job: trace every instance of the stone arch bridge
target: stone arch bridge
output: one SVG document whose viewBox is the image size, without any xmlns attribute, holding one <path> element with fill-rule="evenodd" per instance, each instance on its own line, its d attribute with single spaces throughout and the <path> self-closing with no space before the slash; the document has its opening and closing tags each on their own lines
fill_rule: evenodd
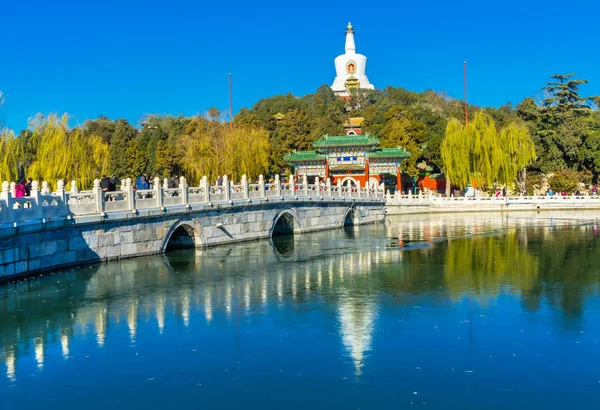
<svg viewBox="0 0 600 410">
<path fill-rule="evenodd" d="M 30 197 L 15 197 L 12 187 L 5 183 L 0 198 L 0 282 L 35 273 L 74 265 L 160 253 L 170 248 L 211 246 L 267 238 L 279 234 L 294 234 L 383 221 L 385 200 L 383 187 L 347 187 L 325 183 L 308 184 L 306 180 L 283 182 L 276 177 L 274 183 L 266 183 L 261 177 L 257 184 L 249 184 L 244 177 L 239 185 L 230 184 L 226 178 L 221 186 L 210 186 L 205 177 L 199 187 L 188 187 L 183 177 L 178 188 L 168 188 L 156 178 L 153 188 L 148 190 L 134 190 L 129 179 L 119 192 L 102 192 L 97 181 L 93 190 L 84 192 L 66 191 L 63 183 L 59 181 L 56 192 L 51 193 L 46 184 L 41 188 L 34 182 Z"/>
</svg>

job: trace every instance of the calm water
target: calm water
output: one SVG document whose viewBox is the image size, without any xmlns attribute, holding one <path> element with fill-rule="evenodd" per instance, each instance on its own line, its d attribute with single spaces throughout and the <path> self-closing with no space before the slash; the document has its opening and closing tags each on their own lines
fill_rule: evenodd
<svg viewBox="0 0 600 410">
<path fill-rule="evenodd" d="M 207 409 L 387 409 L 410 408 L 451 409 L 579 409 L 600 407 L 600 237 L 594 217 L 600 221 L 600 213 L 514 214 L 391 217 L 386 223 L 199 251 L 194 250 L 86 267 L 0 288 L 0 408 L 75 408 L 98 409 L 127 408 L 170 408 L 181 405 Z"/>
</svg>

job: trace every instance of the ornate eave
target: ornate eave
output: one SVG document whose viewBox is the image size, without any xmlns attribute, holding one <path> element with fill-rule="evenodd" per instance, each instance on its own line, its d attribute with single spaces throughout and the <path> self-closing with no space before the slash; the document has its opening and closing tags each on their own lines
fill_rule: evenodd
<svg viewBox="0 0 600 410">
<path fill-rule="evenodd" d="M 353 135 L 349 136 L 325 136 L 312 143 L 313 147 L 323 149 L 343 147 L 375 147 L 380 144 L 380 140 L 376 138 L 366 135 Z"/>
<path fill-rule="evenodd" d="M 296 151 L 284 157 L 285 161 L 290 163 L 307 162 L 324 162 L 326 159 L 326 155 L 313 151 Z"/>
<path fill-rule="evenodd" d="M 369 159 L 401 159 L 410 157 L 411 154 L 399 147 L 394 148 L 385 148 L 369 151 L 367 155 L 368 155 Z"/>
</svg>

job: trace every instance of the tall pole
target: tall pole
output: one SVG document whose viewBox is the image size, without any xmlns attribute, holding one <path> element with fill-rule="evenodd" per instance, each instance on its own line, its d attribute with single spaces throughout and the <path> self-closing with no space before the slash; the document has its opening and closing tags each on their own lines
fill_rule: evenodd
<svg viewBox="0 0 600 410">
<path fill-rule="evenodd" d="M 230 108 L 229 106 L 230 116 L 230 132 L 232 132 L 233 128 L 232 122 L 233 118 L 232 109 L 232 76 L 230 72 L 229 75 L 229 102 Z"/>
<path fill-rule="evenodd" d="M 464 95 L 465 115 L 465 125 L 469 124 L 468 123 L 468 110 L 467 91 L 467 63 L 468 62 L 464 61 Z"/>
</svg>

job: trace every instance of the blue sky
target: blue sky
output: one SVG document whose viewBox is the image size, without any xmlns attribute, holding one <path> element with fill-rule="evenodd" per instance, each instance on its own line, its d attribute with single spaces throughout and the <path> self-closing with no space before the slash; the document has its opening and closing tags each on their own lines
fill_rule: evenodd
<svg viewBox="0 0 600 410">
<path fill-rule="evenodd" d="M 290 92 L 298 96 L 313 92 L 322 84 L 331 84 L 335 73 L 332 59 L 343 52 L 345 26 L 349 20 L 355 26 L 357 51 L 368 57 L 367 76 L 376 87 L 399 86 L 418 91 L 434 89 L 462 99 L 462 62 L 467 59 L 469 71 L 469 102 L 479 105 L 499 106 L 509 101 L 517 103 L 527 96 L 541 96 L 541 90 L 551 74 L 573 72 L 591 82 L 581 90 L 584 95 L 600 95 L 600 59 L 597 24 L 600 2 L 596 0 L 554 0 L 358 1 L 330 2 L 307 0 L 302 2 L 264 1 L 224 2 L 195 0 L 147 1 L 129 0 L 80 1 L 48 0 L 0 0 L 0 88 L 7 99 L 1 114 L 7 126 L 17 129 L 25 127 L 28 117 L 38 112 L 71 113 L 74 125 L 103 114 L 111 118 L 126 118 L 134 123 L 146 113 L 192 115 L 205 112 L 212 106 L 225 110 L 228 106 L 228 73 L 232 72 L 234 87 L 234 111 L 251 106 L 261 98 Z"/>
</svg>

